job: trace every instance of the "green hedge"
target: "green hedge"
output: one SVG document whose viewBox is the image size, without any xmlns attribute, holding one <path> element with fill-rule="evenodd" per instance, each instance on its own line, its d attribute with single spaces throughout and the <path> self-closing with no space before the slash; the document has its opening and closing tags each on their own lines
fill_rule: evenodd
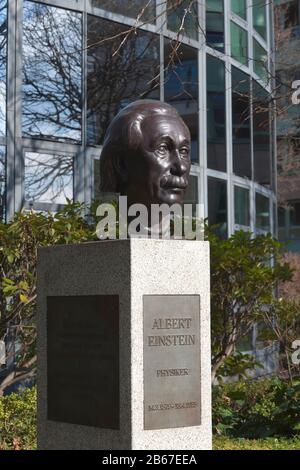
<svg viewBox="0 0 300 470">
<path fill-rule="evenodd" d="M 300 437 L 289 438 L 277 438 L 255 439 L 234 438 L 223 437 L 213 437 L 213 449 L 216 450 L 300 450 Z"/>
<path fill-rule="evenodd" d="M 283 449 L 300 450 L 299 422 L 300 418 L 300 384 L 290 386 L 287 382 L 276 378 L 249 382 L 242 381 L 214 388 L 213 395 L 214 441 L 213 446 L 215 450 L 279 450 Z M 36 388 L 34 387 L 19 394 L 14 393 L 0 398 L 0 450 L 36 450 L 36 439 L 37 435 L 36 424 L 37 420 L 36 411 Z M 289 438 L 281 437 L 258 438 L 266 433 L 295 435 Z M 241 437 L 247 435 L 253 438 L 247 439 Z"/>
<path fill-rule="evenodd" d="M 252 381 L 241 381 L 214 387 L 213 392 L 213 420 L 214 432 L 219 435 L 225 435 L 233 437 L 256 438 L 264 438 L 274 436 L 291 436 L 300 435 L 300 383 L 295 382 L 292 386 L 288 381 L 275 378 Z"/>
<path fill-rule="evenodd" d="M 36 425 L 37 421 L 36 402 L 36 386 L 19 394 L 15 393 L 6 396 L 0 397 L 0 450 L 31 450 L 36 449 L 37 444 L 36 442 L 37 432 Z"/>
</svg>

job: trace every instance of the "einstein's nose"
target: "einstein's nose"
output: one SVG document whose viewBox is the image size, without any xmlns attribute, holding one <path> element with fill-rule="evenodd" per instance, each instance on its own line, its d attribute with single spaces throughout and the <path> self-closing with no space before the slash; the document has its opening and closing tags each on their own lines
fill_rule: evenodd
<svg viewBox="0 0 300 470">
<path fill-rule="evenodd" d="M 183 159 L 182 158 L 178 149 L 176 149 L 172 152 L 172 156 L 170 172 L 172 175 L 181 176 L 185 174 L 187 172 L 188 168 L 188 162 L 187 162 Z"/>
</svg>

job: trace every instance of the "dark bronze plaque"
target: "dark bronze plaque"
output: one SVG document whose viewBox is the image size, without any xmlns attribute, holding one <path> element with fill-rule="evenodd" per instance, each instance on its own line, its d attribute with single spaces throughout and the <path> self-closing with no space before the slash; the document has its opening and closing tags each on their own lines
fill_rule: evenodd
<svg viewBox="0 0 300 470">
<path fill-rule="evenodd" d="M 145 295 L 144 299 L 144 430 L 159 429 L 201 425 L 200 381 L 200 295 Z"/>
<path fill-rule="evenodd" d="M 58 421 L 104 428 L 119 429 L 119 299 L 117 295 L 98 295 L 96 296 L 56 296 L 47 298 L 47 320 L 48 404 L 48 419 Z"/>
</svg>

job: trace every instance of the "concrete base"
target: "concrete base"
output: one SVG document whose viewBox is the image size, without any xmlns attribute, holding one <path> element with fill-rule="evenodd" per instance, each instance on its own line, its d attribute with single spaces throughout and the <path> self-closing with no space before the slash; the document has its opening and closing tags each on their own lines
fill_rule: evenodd
<svg viewBox="0 0 300 470">
<path fill-rule="evenodd" d="M 131 239 L 85 243 L 80 245 L 69 245 L 41 248 L 38 255 L 38 445 L 40 449 L 110 449 L 165 450 L 211 449 L 212 434 L 211 427 L 210 290 L 209 261 L 209 246 L 207 242 L 178 240 Z M 90 421 L 92 425 L 72 423 L 72 405 L 65 416 L 59 391 L 65 386 L 70 388 L 70 401 L 80 388 L 89 389 L 89 382 L 76 385 L 76 377 L 72 383 L 68 374 L 68 363 L 74 368 L 74 360 L 78 360 L 78 371 L 82 368 L 81 357 L 72 358 L 72 348 L 68 347 L 63 331 L 68 331 L 68 321 L 72 322 L 71 312 L 66 314 L 63 326 L 53 319 L 58 319 L 63 308 L 53 309 L 53 305 L 59 305 L 61 296 L 62 305 L 69 305 L 68 296 L 101 296 L 118 296 L 118 362 L 108 362 L 116 365 L 112 379 L 108 368 L 104 371 L 98 370 L 96 361 L 91 376 L 92 399 L 96 404 L 95 390 L 113 386 L 118 393 L 111 393 L 119 402 L 117 416 L 107 418 L 107 424 L 95 423 L 94 419 L 100 409 L 91 404 L 91 410 L 76 413 L 75 423 Z M 156 362 L 172 349 L 169 359 L 176 370 L 198 369 L 197 360 L 183 365 L 178 363 L 178 358 L 185 358 L 186 351 L 195 349 L 185 348 L 184 335 L 178 337 L 181 345 L 147 349 L 145 333 L 145 296 L 163 296 L 170 296 L 170 305 L 176 312 L 176 303 L 173 296 L 198 296 L 200 300 L 200 320 L 197 324 L 196 343 L 199 348 L 199 369 L 192 383 L 181 377 L 153 378 L 147 376 L 145 381 L 144 369 L 149 371 L 154 363 L 154 370 L 164 367 Z M 194 409 L 180 411 L 157 409 L 154 420 L 147 430 L 144 403 L 145 393 L 162 395 L 166 392 L 166 402 L 174 407 L 172 391 L 178 388 L 183 387 L 182 398 L 183 404 L 195 402 Z M 90 320 L 88 308 L 79 303 L 75 309 L 87 326 Z M 91 350 L 82 352 L 82 364 L 94 364 Z M 50 389 L 54 405 L 50 410 L 47 395 Z M 62 413 L 68 422 L 61 422 L 54 413 Z M 61 366 L 57 384 L 55 384 L 56 368 Z M 49 357 L 47 338 L 51 343 L 52 352 Z M 157 381 L 154 392 L 150 390 L 152 381 Z M 57 327 L 60 333 L 46 331 Z M 60 351 L 64 351 L 61 360 L 52 360 L 59 357 Z M 55 297 L 55 303 L 49 303 L 49 297 Z M 57 351 L 53 343 L 57 334 Z M 198 410 L 200 424 L 194 414 Z M 51 364 L 52 372 L 47 371 L 47 359 L 49 369 Z M 186 426 L 186 422 L 199 424 Z M 164 429 L 152 429 L 156 425 Z M 194 336 L 185 336 L 193 341 Z M 114 331 L 112 326 L 107 335 Z M 189 312 L 183 312 L 185 319 Z M 74 334 L 71 341 L 74 348 Z M 104 364 L 102 356 L 99 364 Z M 188 383 L 188 391 L 183 389 Z M 171 330 L 166 334 L 178 332 Z"/>
</svg>

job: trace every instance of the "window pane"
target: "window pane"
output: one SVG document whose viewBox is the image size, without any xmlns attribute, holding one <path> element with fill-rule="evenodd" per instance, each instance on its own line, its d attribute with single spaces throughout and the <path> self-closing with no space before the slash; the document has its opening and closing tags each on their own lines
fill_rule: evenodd
<svg viewBox="0 0 300 470">
<path fill-rule="evenodd" d="M 66 204 L 66 198 L 73 200 L 73 157 L 65 155 L 53 155 L 42 153 L 26 152 L 25 157 L 25 201 L 61 204 Z"/>
<path fill-rule="evenodd" d="M 233 158 L 233 170 L 236 175 L 251 178 L 251 142 L 250 119 L 250 81 L 249 76 L 232 66 L 232 122 Z"/>
<path fill-rule="evenodd" d="M 180 31 L 185 35 L 196 40 L 198 39 L 198 16 L 197 3 L 195 2 L 191 3 L 191 0 L 167 0 L 167 27 L 168 29 L 177 33 Z"/>
<path fill-rule="evenodd" d="M 253 82 L 253 140 L 254 162 L 254 177 L 255 181 L 270 188 L 271 178 L 270 131 L 269 118 L 269 95 L 265 90 L 255 82 Z"/>
<path fill-rule="evenodd" d="M 297 0 L 292 0 L 294 1 L 285 2 L 285 4 L 281 5 L 281 8 L 284 9 L 284 25 L 285 29 L 288 29 L 300 25 L 300 14 L 299 1 Z"/>
<path fill-rule="evenodd" d="M 273 201 L 272 207 L 273 205 L 273 235 L 276 236 L 277 236 L 278 231 L 278 227 L 277 210 L 277 206 Z"/>
<path fill-rule="evenodd" d="M 224 62 L 208 55 L 207 58 L 207 150 L 208 168 L 215 169 L 221 171 L 226 171 L 226 144 L 225 103 L 225 67 Z"/>
<path fill-rule="evenodd" d="M 0 0 L 0 135 L 6 135 L 6 73 L 7 35 L 7 4 L 6 0 Z"/>
<path fill-rule="evenodd" d="M 184 201 L 185 204 L 192 204 L 192 213 L 195 218 L 197 214 L 196 209 L 196 205 L 198 202 L 198 177 L 190 174 L 189 179 L 188 186 L 187 190 L 185 194 Z"/>
<path fill-rule="evenodd" d="M 191 157 L 193 162 L 198 162 L 198 71 L 198 53 L 196 49 L 182 44 L 177 49 L 173 47 L 173 43 L 165 39 L 165 101 L 175 107 L 187 125 L 191 133 L 192 144 Z"/>
<path fill-rule="evenodd" d="M 253 45 L 254 67 L 254 71 L 260 78 L 266 82 L 267 82 L 268 78 L 268 55 L 266 50 L 262 47 L 260 45 L 256 40 L 253 40 Z"/>
<path fill-rule="evenodd" d="M 216 232 L 218 235 L 225 238 L 227 235 L 227 183 L 224 181 L 208 177 L 208 219 L 209 225 L 218 225 Z"/>
<path fill-rule="evenodd" d="M 87 20 L 88 39 L 87 60 L 87 143 L 94 145 L 101 144 L 106 130 L 109 124 L 118 111 L 134 100 L 147 98 L 160 99 L 159 86 L 159 40 L 156 35 L 140 30 L 130 33 L 123 45 L 122 43 L 128 28 L 123 25 L 96 17 L 88 15 Z"/>
<path fill-rule="evenodd" d="M 287 221 L 286 208 L 284 207 L 280 207 L 279 205 L 278 210 L 278 237 L 279 241 L 283 241 L 286 239 L 287 233 Z"/>
<path fill-rule="evenodd" d="M 300 5 L 298 0 L 293 0 L 291 1 L 286 1 L 279 5 L 275 5 L 275 20 L 276 28 L 283 33 L 281 38 L 278 38 L 280 44 L 280 40 L 285 42 L 287 46 L 289 41 L 293 41 L 296 37 L 298 40 L 300 33 Z"/>
<path fill-rule="evenodd" d="M 278 237 L 280 241 L 284 242 L 288 242 L 288 250 L 293 251 L 299 252 L 300 246 L 300 200 L 295 201 L 288 201 L 286 207 L 278 207 Z"/>
<path fill-rule="evenodd" d="M 271 230 L 270 229 L 270 216 L 269 199 L 266 197 L 258 193 L 256 193 L 256 228 L 267 231 Z"/>
<path fill-rule="evenodd" d="M 244 226 L 250 226 L 250 221 L 249 198 L 249 191 L 250 190 L 236 186 L 234 188 L 235 211 L 235 224 L 236 224 Z"/>
<path fill-rule="evenodd" d="M 300 239 L 300 201 L 296 201 L 298 202 L 291 202 L 290 205 L 290 238 L 293 239 Z"/>
<path fill-rule="evenodd" d="M 149 22 L 154 23 L 156 14 L 155 0 L 132 0 L 128 1 L 122 0 L 91 0 L 91 5 L 94 7 L 98 7 L 105 10 L 132 18 L 137 19 L 137 18 L 142 22 Z"/>
<path fill-rule="evenodd" d="M 231 8 L 233 12 L 241 17 L 241 18 L 246 19 L 247 15 L 246 14 L 246 0 L 231 0 Z"/>
<path fill-rule="evenodd" d="M 99 161 L 98 159 L 94 159 L 93 162 L 93 177 L 94 175 L 93 181 L 93 185 L 94 185 L 93 189 L 93 193 L 92 198 L 95 200 L 99 201 L 100 199 L 100 168 Z"/>
<path fill-rule="evenodd" d="M 23 105 L 22 122 L 24 135 L 53 140 L 81 141 L 81 63 L 82 35 L 81 14 L 62 9 L 36 3 L 25 1 L 24 6 L 23 39 Z"/>
<path fill-rule="evenodd" d="M 5 219 L 6 207 L 6 158 L 5 147 L 0 147 L 0 221 L 1 221 Z"/>
<path fill-rule="evenodd" d="M 224 53 L 224 15 L 223 0 L 206 0 L 206 37 L 207 45 L 216 49 Z"/>
<path fill-rule="evenodd" d="M 235 347 L 237 351 L 242 352 L 248 352 L 253 350 L 253 331 L 251 328 L 251 331 L 243 335 L 237 342 Z"/>
<path fill-rule="evenodd" d="M 198 203 L 198 177 L 196 176 L 190 175 L 189 178 L 188 188 L 187 189 L 184 200 L 185 203 L 196 204 Z"/>
<path fill-rule="evenodd" d="M 253 26 L 256 31 L 264 38 L 266 38 L 266 4 L 265 0 L 253 0 L 253 7 L 252 5 L 253 13 Z"/>
<path fill-rule="evenodd" d="M 247 31 L 242 28 L 233 22 L 231 22 L 231 56 L 238 61 L 243 64 L 248 65 L 248 52 Z"/>
</svg>

